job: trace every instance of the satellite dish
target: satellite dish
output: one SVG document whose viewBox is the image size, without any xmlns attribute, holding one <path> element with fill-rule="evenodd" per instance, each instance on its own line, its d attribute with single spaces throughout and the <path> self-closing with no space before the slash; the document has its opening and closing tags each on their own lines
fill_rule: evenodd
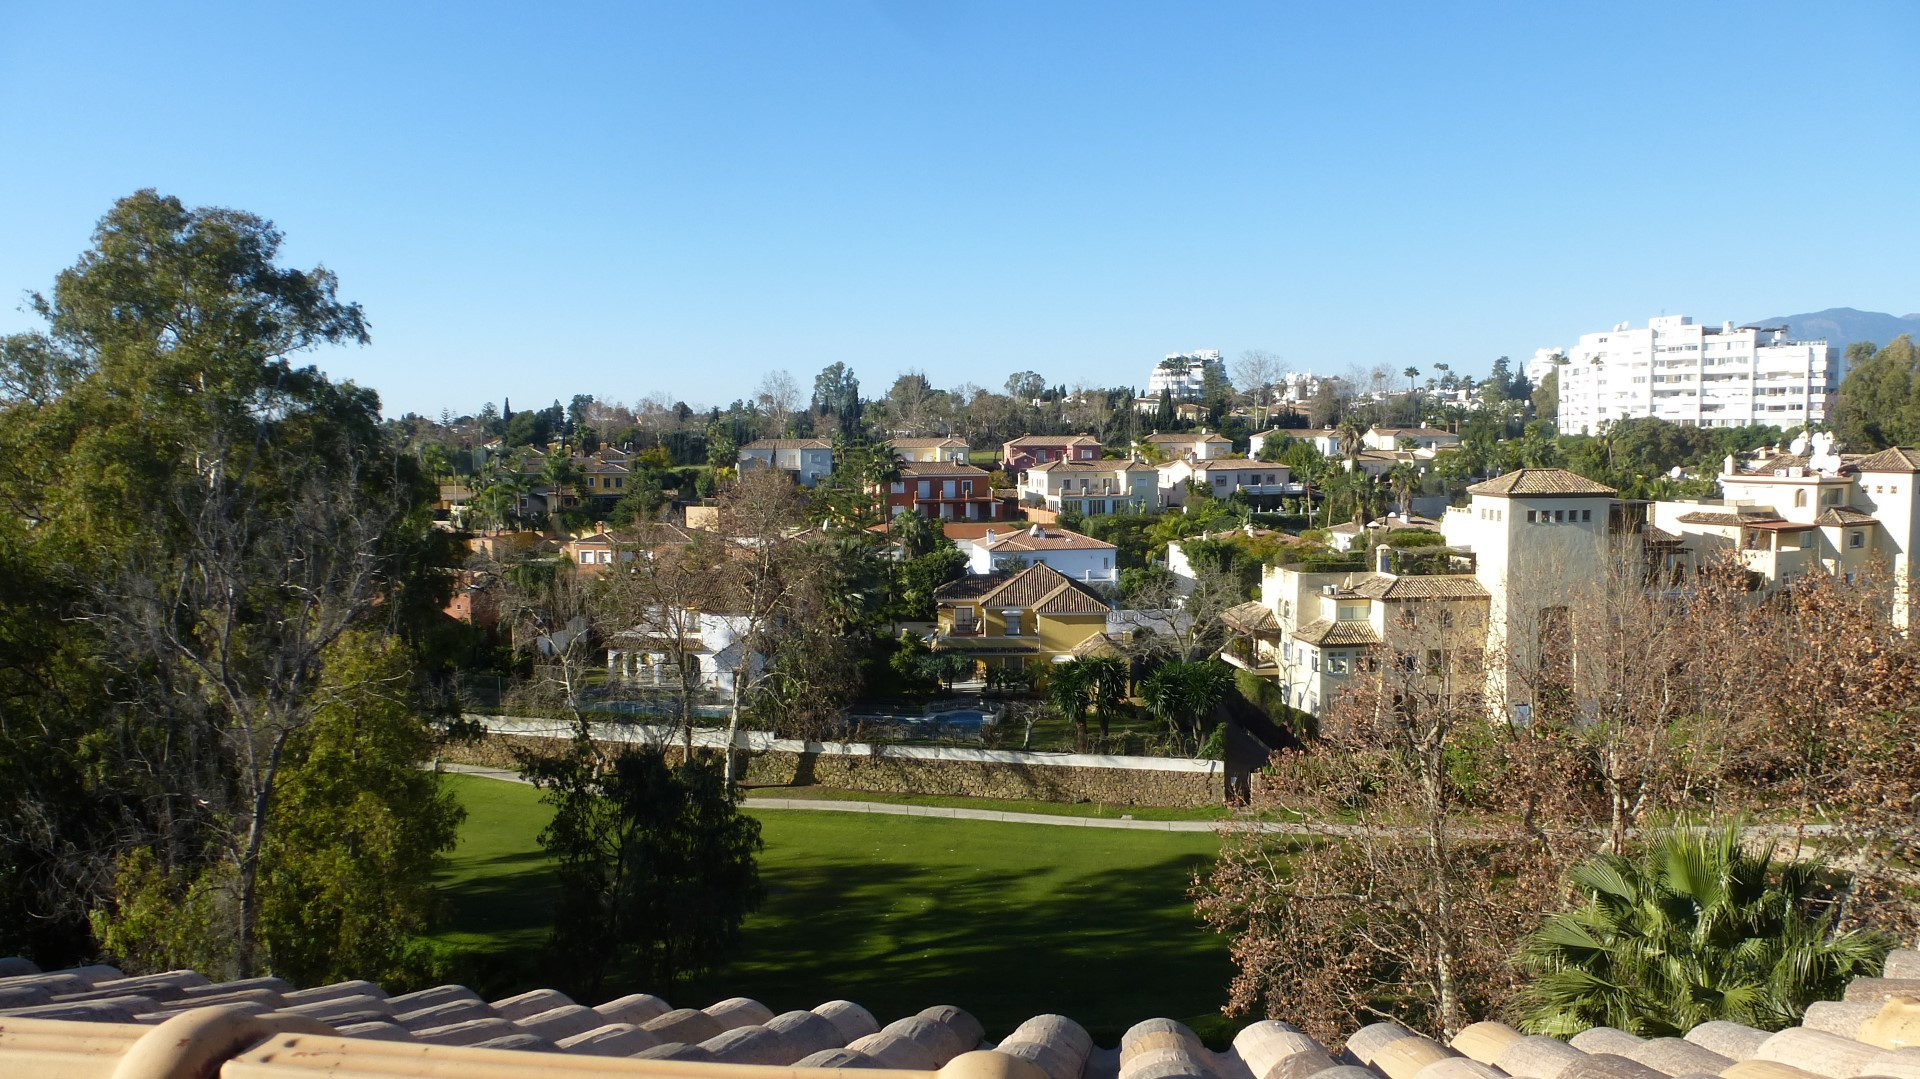
<svg viewBox="0 0 1920 1079">
<path fill-rule="evenodd" d="M 1789 453 L 1796 455 L 1805 455 L 1809 446 L 1809 439 L 1806 431 L 1801 431 L 1791 442 L 1789 446 Z"/>
<path fill-rule="evenodd" d="M 1676 465 L 1671 468 L 1668 474 L 1671 479 L 1678 480 L 1684 478 L 1684 469 L 1680 466 Z"/>
</svg>

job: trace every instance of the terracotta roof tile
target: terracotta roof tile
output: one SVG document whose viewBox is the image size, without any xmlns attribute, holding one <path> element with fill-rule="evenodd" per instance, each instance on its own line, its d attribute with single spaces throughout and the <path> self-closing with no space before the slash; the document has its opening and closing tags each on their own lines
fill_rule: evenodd
<svg viewBox="0 0 1920 1079">
<path fill-rule="evenodd" d="M 757 439 L 740 447 L 743 450 L 790 449 L 820 449 L 831 450 L 831 443 L 817 439 Z"/>
<path fill-rule="evenodd" d="M 901 437 L 887 440 L 887 445 L 899 449 L 921 449 L 955 447 L 967 449 L 967 443 L 959 439 L 949 436 L 945 437 Z"/>
<path fill-rule="evenodd" d="M 1371 599 L 1412 600 L 1443 599 L 1488 599 L 1490 594 L 1473 576 L 1455 574 L 1440 575 L 1375 576 L 1355 586 L 1354 592 Z"/>
<path fill-rule="evenodd" d="M 188 969 L 132 978 L 105 964 L 43 973 L 26 960 L 0 958 L 6 1040 L 0 1040 L 0 1074 L 106 1075 L 137 1052 L 147 1073 L 350 1074 L 372 1077 L 480 1073 L 570 1077 L 669 1074 L 654 1064 L 627 1065 L 614 1058 L 675 1061 L 669 1072 L 684 1079 L 791 1079 L 796 1068 L 889 1068 L 923 1079 L 1151 1079 L 1162 1076 L 1382 1079 L 1493 1079 L 1553 1076 L 1836 1076 L 1909 1074 L 1920 1007 L 1913 1003 L 1920 953 L 1900 948 L 1887 957 L 1885 977 L 1854 978 L 1843 1002 L 1813 1002 L 1798 1025 L 1774 1033 L 1723 1020 L 1697 1024 L 1681 1038 L 1648 1038 L 1610 1027 L 1591 1027 L 1565 1041 L 1486 1020 L 1466 1026 L 1445 1045 L 1391 1021 L 1363 1025 L 1338 1045 L 1323 1046 L 1282 1021 L 1248 1023 L 1217 1051 L 1177 1020 L 1149 1019 L 1128 1028 L 1115 1048 L 1101 1049 L 1083 1026 L 1062 1015 L 1037 1015 L 1010 1029 L 989 1029 L 961 1007 L 938 1005 L 894 1019 L 841 999 L 779 1014 L 754 999 L 736 996 L 701 1009 L 677 1008 L 653 994 L 632 994 L 590 1006 L 546 988 L 491 1001 L 458 984 L 395 995 L 366 980 L 301 989 L 274 977 L 216 983 Z"/>
<path fill-rule="evenodd" d="M 1032 446 L 1044 447 L 1061 446 L 1100 445 L 1099 440 L 1091 435 L 1056 436 L 1046 435 L 1027 435 L 1008 441 L 1005 446 L 1023 447 Z"/>
<path fill-rule="evenodd" d="M 1502 497 L 1610 496 L 1617 494 L 1614 489 L 1563 469 L 1553 468 L 1522 468 L 1466 488 L 1469 494 Z"/>
<path fill-rule="evenodd" d="M 1042 462 L 1032 465 L 1028 471 L 1047 473 L 1052 472 L 1156 472 L 1155 467 L 1133 459 L 1098 459 L 1094 460 L 1066 460 Z"/>
<path fill-rule="evenodd" d="M 986 545 L 988 549 L 997 552 L 1039 551 L 1054 550 L 1113 550 L 1115 545 L 1068 531 L 1045 531 L 1041 525 L 1033 528 L 998 534 L 992 543 Z M 1039 530 L 1042 534 L 1035 536 L 1034 530 Z"/>
<path fill-rule="evenodd" d="M 1814 524 L 1822 526 L 1852 526 L 1877 524 L 1879 522 L 1872 515 L 1850 507 L 1832 507 L 1824 511 L 1815 518 Z"/>
<path fill-rule="evenodd" d="M 1231 440 L 1216 433 L 1183 434 L 1179 433 L 1156 433 L 1146 437 L 1143 441 L 1158 444 L 1231 444 Z"/>
<path fill-rule="evenodd" d="M 1230 627 L 1247 633 L 1276 632 L 1281 627 L 1272 609 L 1257 601 L 1253 601 L 1228 608 L 1220 613 L 1220 619 Z"/>
<path fill-rule="evenodd" d="M 1110 609 L 1108 604 L 1086 588 L 1043 563 L 1038 563 L 1016 572 L 964 578 L 941 586 L 935 593 L 936 601 L 959 602 L 976 602 L 987 606 L 1029 609 L 1048 615 L 1104 613 Z"/>
<path fill-rule="evenodd" d="M 968 464 L 949 462 L 925 462 L 909 461 L 899 464 L 899 472 L 902 477 L 984 477 L 989 474 L 984 470 Z M 985 495 L 986 491 L 982 490 L 976 494 Z"/>
<path fill-rule="evenodd" d="M 1920 449 L 1912 449 L 1893 447 L 1860 458 L 1852 463 L 1858 471 L 1886 472 L 1920 472 Z"/>
<path fill-rule="evenodd" d="M 1718 526 L 1756 525 L 1784 520 L 1776 511 L 1759 507 L 1729 507 L 1724 509 L 1691 511 L 1674 519 L 1679 523 Z"/>
<path fill-rule="evenodd" d="M 1295 630 L 1292 635 L 1295 639 L 1322 647 L 1376 645 L 1380 643 L 1380 639 L 1367 621 L 1338 621 L 1331 619 L 1321 619 Z"/>
</svg>

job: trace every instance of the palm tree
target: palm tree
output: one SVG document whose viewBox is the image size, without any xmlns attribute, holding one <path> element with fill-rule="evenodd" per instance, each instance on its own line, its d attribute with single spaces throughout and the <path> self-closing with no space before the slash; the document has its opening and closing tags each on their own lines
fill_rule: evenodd
<svg viewBox="0 0 1920 1079">
<path fill-rule="evenodd" d="M 1089 657 L 1082 661 L 1082 669 L 1085 674 L 1094 716 L 1099 724 L 1102 741 L 1110 736 L 1110 721 L 1117 714 L 1126 698 L 1129 673 L 1127 662 L 1118 655 L 1104 654 Z"/>
<path fill-rule="evenodd" d="M 1418 426 L 1419 416 L 1417 390 L 1415 381 L 1421 372 L 1417 367 L 1409 365 L 1401 372 L 1409 381 L 1409 390 L 1411 410 L 1413 421 L 1412 426 Z"/>
<path fill-rule="evenodd" d="M 1827 869 L 1815 860 L 1773 862 L 1775 849 L 1745 850 L 1739 824 L 1713 830 L 1668 832 L 1653 841 L 1634 859 L 1604 853 L 1574 868 L 1570 879 L 1584 902 L 1574 910 L 1555 914 L 1523 942 L 1516 958 L 1533 978 L 1520 997 L 1520 1026 L 1528 1032 L 1565 1036 L 1600 1024 L 1647 1036 L 1677 1036 L 1705 1021 L 1725 1019 L 1772 1031 L 1798 1023 L 1810 1001 L 1837 998 L 1852 976 L 1878 973 L 1894 941 L 1879 931 L 1834 932 L 1832 909 L 1821 899 Z"/>
<path fill-rule="evenodd" d="M 1420 481 L 1420 474 L 1417 468 L 1409 462 L 1402 462 L 1395 465 L 1388 475 L 1387 479 L 1393 490 L 1402 514 L 1411 514 L 1410 500 L 1413 492 L 1418 488 Z"/>
<path fill-rule="evenodd" d="M 1167 727 L 1176 744 L 1183 744 L 1190 737 L 1194 746 L 1199 746 L 1200 725 L 1224 696 L 1231 681 L 1230 669 L 1216 660 L 1172 661 L 1164 663 L 1141 683 L 1141 694 L 1150 712 Z"/>
<path fill-rule="evenodd" d="M 565 531 L 562 516 L 566 491 L 578 476 L 570 457 L 563 447 L 555 450 L 546 457 L 542 470 L 542 482 L 548 487 L 547 506 L 554 535 L 564 537 Z"/>
<path fill-rule="evenodd" d="M 1086 715 L 1089 679 L 1083 660 L 1074 659 L 1052 664 L 1047 675 L 1047 694 L 1054 707 L 1075 725 L 1077 751 L 1085 752 L 1087 738 Z"/>
</svg>

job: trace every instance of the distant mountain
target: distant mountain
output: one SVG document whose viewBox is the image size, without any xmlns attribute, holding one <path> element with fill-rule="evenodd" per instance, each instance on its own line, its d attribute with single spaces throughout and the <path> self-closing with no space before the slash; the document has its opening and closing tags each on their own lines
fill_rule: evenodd
<svg viewBox="0 0 1920 1079">
<path fill-rule="evenodd" d="M 1843 307 L 1808 313 L 1755 320 L 1744 324 L 1766 326 L 1788 325 L 1791 338 L 1802 340 L 1824 339 L 1843 354 L 1850 343 L 1857 341 L 1868 341 L 1880 347 L 1902 334 L 1908 334 L 1920 339 L 1920 313 L 1898 316 L 1877 312 L 1869 312 Z"/>
</svg>

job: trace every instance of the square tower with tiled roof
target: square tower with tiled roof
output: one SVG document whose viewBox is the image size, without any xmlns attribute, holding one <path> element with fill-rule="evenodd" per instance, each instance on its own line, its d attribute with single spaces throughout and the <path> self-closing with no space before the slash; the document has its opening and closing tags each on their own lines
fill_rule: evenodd
<svg viewBox="0 0 1920 1079">
<path fill-rule="evenodd" d="M 1487 662 L 1489 700 L 1528 706 L 1520 681 L 1507 677 L 1510 670 L 1540 670 L 1552 655 L 1577 656 L 1577 643 L 1567 639 L 1570 607 L 1604 580 L 1611 551 L 1609 539 L 1614 489 L 1560 468 L 1525 468 L 1468 487 L 1469 505 L 1448 510 L 1441 527 L 1449 546 L 1471 550 L 1475 557 L 1475 575 L 1489 595 Z"/>
</svg>

